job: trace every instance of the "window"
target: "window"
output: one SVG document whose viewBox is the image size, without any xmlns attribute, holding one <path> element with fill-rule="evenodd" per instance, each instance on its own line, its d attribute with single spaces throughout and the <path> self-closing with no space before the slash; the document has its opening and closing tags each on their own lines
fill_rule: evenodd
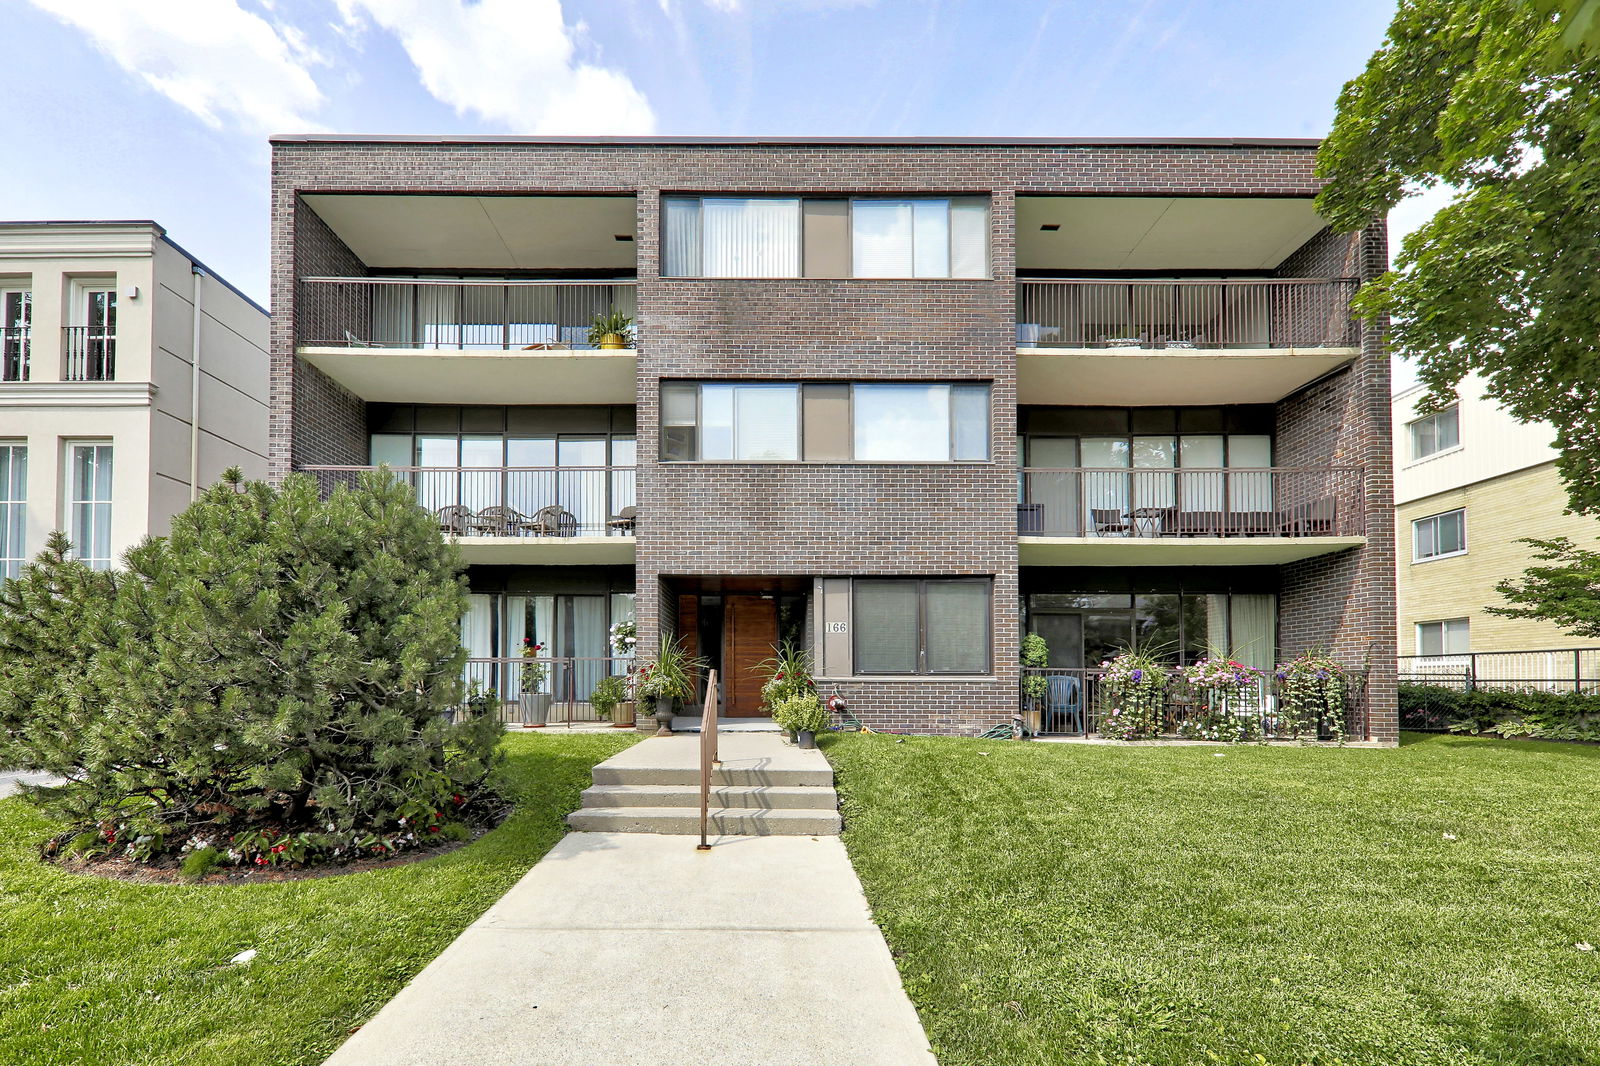
<svg viewBox="0 0 1600 1066">
<path fill-rule="evenodd" d="M 845 198 L 666 196 L 662 198 L 662 276 L 670 277 L 779 278 L 799 277 L 842 278 L 983 278 L 989 276 L 987 197 Z"/>
<path fill-rule="evenodd" d="M 984 674 L 990 670 L 990 578 L 939 578 L 935 579 L 856 579 L 854 585 L 855 672 L 859 674 Z"/>
<path fill-rule="evenodd" d="M 1444 410 L 1423 417 L 1409 423 L 1411 454 L 1413 460 L 1457 447 L 1459 443 L 1459 410 L 1457 406 L 1452 406 Z"/>
<path fill-rule="evenodd" d="M 115 379 L 117 293 L 113 282 L 104 279 L 74 283 L 73 293 L 75 325 L 68 329 L 66 380 L 75 381 L 110 381 Z"/>
<path fill-rule="evenodd" d="M 952 199 L 856 199 L 851 203 L 852 276 L 859 278 L 987 277 L 987 209 L 982 199 L 968 197 Z"/>
<path fill-rule="evenodd" d="M 1427 656 L 1462 654 L 1469 653 L 1470 624 L 1467 618 L 1420 623 L 1416 625 L 1417 654 Z"/>
<path fill-rule="evenodd" d="M 671 197 L 662 199 L 665 235 L 662 274 L 674 277 L 785 278 L 801 276 L 801 219 L 799 198 Z"/>
<path fill-rule="evenodd" d="M 0 287 L 0 381 L 26 381 L 29 377 L 29 357 L 31 326 L 31 292 L 25 289 Z"/>
<path fill-rule="evenodd" d="M 675 382 L 662 384 L 662 460 L 689 460 L 919 462 L 983 461 L 989 458 L 989 386 L 985 384 L 903 383 L 848 383 L 764 384 Z"/>
<path fill-rule="evenodd" d="M 1091 668 L 1132 646 L 1177 666 L 1219 654 L 1232 657 L 1256 669 L 1270 670 L 1277 660 L 1277 596 L 1267 592 L 1211 591 L 1219 587 L 1208 582 L 1191 589 L 1156 591 L 1148 586 L 1132 593 L 1065 592 L 1034 592 L 1026 597 L 1029 630 L 1046 637 L 1050 667 Z"/>
<path fill-rule="evenodd" d="M 27 447 L 20 443 L 0 443 L 0 579 L 17 577 L 21 566 L 26 560 L 25 536 L 26 532 L 27 466 Z"/>
<path fill-rule="evenodd" d="M 1413 521 L 1414 548 L 1412 561 L 1419 561 L 1464 553 L 1467 549 L 1466 542 L 1464 508 Z"/>
<path fill-rule="evenodd" d="M 112 445 L 105 443 L 74 443 L 69 446 L 69 520 L 70 536 L 77 557 L 95 569 L 108 569 L 111 563 Z"/>
</svg>

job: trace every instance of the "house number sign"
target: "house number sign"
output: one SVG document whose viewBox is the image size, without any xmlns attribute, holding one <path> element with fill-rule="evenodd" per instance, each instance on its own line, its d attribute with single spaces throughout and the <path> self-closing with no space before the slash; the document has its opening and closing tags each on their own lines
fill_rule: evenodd
<svg viewBox="0 0 1600 1066">
<path fill-rule="evenodd" d="M 827 632 L 834 634 L 843 634 L 848 632 L 848 623 L 845 621 L 829 621 Z"/>
</svg>

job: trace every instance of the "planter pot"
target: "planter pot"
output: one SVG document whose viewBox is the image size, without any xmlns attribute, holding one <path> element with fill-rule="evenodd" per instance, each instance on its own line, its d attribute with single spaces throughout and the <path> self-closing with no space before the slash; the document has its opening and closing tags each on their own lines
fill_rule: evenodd
<svg viewBox="0 0 1600 1066">
<path fill-rule="evenodd" d="M 816 745 L 814 732 L 807 730 L 801 730 L 796 733 L 797 739 L 797 746 L 802 749 L 814 749 Z"/>
<path fill-rule="evenodd" d="M 629 728 L 634 726 L 635 720 L 635 703 L 631 701 L 618 702 L 612 712 L 612 728 Z"/>
<path fill-rule="evenodd" d="M 657 724 L 657 735 L 668 735 L 672 734 L 673 700 L 669 698 L 657 699 L 655 707 L 654 718 Z"/>
<path fill-rule="evenodd" d="M 520 699 L 520 706 L 523 725 L 529 727 L 541 727 L 546 726 L 552 697 L 549 693 L 522 693 Z"/>
<path fill-rule="evenodd" d="M 626 349 L 627 345 L 622 335 L 613 333 L 603 335 L 600 341 L 599 347 L 603 350 L 619 350 Z"/>
<path fill-rule="evenodd" d="M 1023 713 L 1025 727 L 1030 734 L 1037 735 L 1042 729 L 1042 711 L 1036 706 L 1026 709 Z"/>
</svg>

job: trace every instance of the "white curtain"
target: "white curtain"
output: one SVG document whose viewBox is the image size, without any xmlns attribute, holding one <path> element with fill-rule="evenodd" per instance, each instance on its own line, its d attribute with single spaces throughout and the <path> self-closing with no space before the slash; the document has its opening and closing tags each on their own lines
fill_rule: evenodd
<svg viewBox="0 0 1600 1066">
<path fill-rule="evenodd" d="M 982 278 L 988 276 L 988 214 L 987 205 L 983 198 L 954 198 L 950 202 L 950 276 L 961 278 Z"/>
<path fill-rule="evenodd" d="M 1232 626 L 1231 637 L 1234 656 L 1241 662 L 1257 670 L 1270 671 L 1275 667 L 1275 596 L 1268 594 L 1236 594 L 1231 597 Z"/>
<path fill-rule="evenodd" d="M 890 277 L 905 278 L 914 276 L 913 243 L 913 205 L 912 201 L 857 200 L 852 203 L 853 276 L 860 278 Z"/>
<path fill-rule="evenodd" d="M 702 243 L 702 271 L 704 276 L 757 278 L 798 277 L 800 273 L 800 203 L 798 199 L 744 199 L 704 198 L 701 211 Z"/>
<path fill-rule="evenodd" d="M 662 273 L 666 276 L 692 277 L 701 275 L 700 199 L 696 198 L 667 198 L 663 200 L 664 222 L 664 241 Z"/>
<path fill-rule="evenodd" d="M 1274 507 L 1272 475 L 1259 469 L 1271 467 L 1271 438 L 1264 435 L 1229 435 L 1228 440 L 1228 467 L 1259 468 L 1248 472 L 1229 474 L 1229 495 L 1232 509 L 1236 512 L 1269 512 Z"/>
</svg>

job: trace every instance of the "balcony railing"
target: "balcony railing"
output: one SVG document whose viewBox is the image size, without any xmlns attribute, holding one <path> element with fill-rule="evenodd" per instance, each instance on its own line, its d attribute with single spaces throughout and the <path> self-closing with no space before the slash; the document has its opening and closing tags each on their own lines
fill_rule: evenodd
<svg viewBox="0 0 1600 1066">
<path fill-rule="evenodd" d="M 1364 528 L 1362 469 L 1353 467 L 1276 467 L 1272 468 L 1032 468 L 1022 470 L 1018 508 L 1018 532 L 1022 536 L 1134 538 L 1360 536 Z"/>
<path fill-rule="evenodd" d="M 111 381 L 115 379 L 116 338 L 114 333 L 98 326 L 64 326 L 66 357 L 64 379 L 68 381 Z"/>
<path fill-rule="evenodd" d="M 413 487 L 419 505 L 436 515 L 443 532 L 459 538 L 488 537 L 554 538 L 583 537 L 632 537 L 636 520 L 634 467 L 572 467 L 389 467 L 391 474 Z M 379 469 L 372 466 L 305 466 L 300 469 L 315 478 L 325 495 L 340 486 L 353 486 L 361 474 Z"/>
<path fill-rule="evenodd" d="M 593 317 L 615 310 L 633 317 L 636 311 L 634 280 L 432 280 L 315 277 L 301 279 L 296 312 L 300 345 L 454 350 L 589 349 L 588 336 Z"/>
<path fill-rule="evenodd" d="M 1280 739 L 1331 740 L 1337 738 L 1333 720 L 1293 723 L 1282 714 L 1280 682 L 1272 672 L 1251 673 L 1245 681 L 1225 695 L 1193 689 L 1178 668 L 1170 668 L 1161 697 L 1160 730 L 1163 735 L 1204 739 Z M 1098 668 L 1022 668 L 1021 675 L 1020 708 L 1029 727 L 1044 735 L 1085 736 L 1097 732 L 1110 702 Z M 1364 674 L 1356 670 L 1342 709 L 1341 731 L 1345 739 L 1362 740 L 1369 736 Z"/>
<path fill-rule="evenodd" d="M 533 724 L 542 718 L 546 724 L 565 725 L 603 721 L 590 698 L 606 676 L 628 677 L 636 662 L 632 657 L 600 656 L 563 656 L 559 657 L 469 657 L 463 674 L 464 702 L 451 712 L 454 720 L 468 714 L 490 714 L 507 724 Z M 530 668 L 537 670 L 537 680 L 530 679 L 524 692 L 524 676 Z"/>
<path fill-rule="evenodd" d="M 1358 282 L 1349 278 L 1304 279 L 1197 279 L 1159 280 L 1021 279 L 1017 286 L 1017 340 L 1020 347 L 1205 349 L 1230 348 L 1349 347 L 1358 344 L 1357 328 L 1348 306 Z"/>
<path fill-rule="evenodd" d="M 31 330 L 28 326 L 0 327 L 0 381 L 12 382 L 27 381 L 29 377 Z"/>
</svg>

